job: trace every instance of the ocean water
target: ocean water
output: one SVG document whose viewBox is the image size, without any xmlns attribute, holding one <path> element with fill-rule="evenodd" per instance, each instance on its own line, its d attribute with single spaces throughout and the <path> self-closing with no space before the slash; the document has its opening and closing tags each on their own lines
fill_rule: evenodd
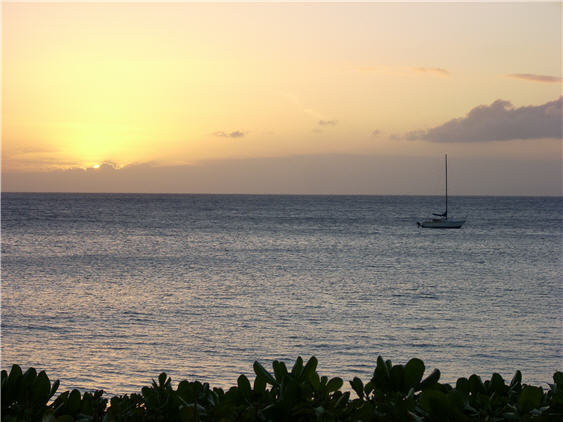
<svg viewBox="0 0 563 422">
<path fill-rule="evenodd" d="M 322 375 L 370 380 L 378 355 L 401 364 L 416 356 L 424 361 L 428 371 L 439 367 L 444 382 L 475 373 L 488 378 L 494 371 L 509 379 L 517 368 L 523 371 L 524 382 L 545 385 L 563 365 L 562 198 L 451 197 L 450 214 L 467 217 L 467 224 L 460 230 L 417 229 L 416 220 L 443 209 L 442 197 L 387 196 L 279 196 L 67 194 L 2 194 L 1 367 L 6 370 L 14 363 L 46 370 L 49 377 L 61 379 L 61 388 L 102 389 L 111 394 L 135 393 L 164 370 L 177 382 L 183 379 L 204 381 L 226 389 L 243 373 L 251 376 L 254 359 L 269 367 L 275 358 L 291 364 L 297 356 L 317 356 Z"/>
</svg>

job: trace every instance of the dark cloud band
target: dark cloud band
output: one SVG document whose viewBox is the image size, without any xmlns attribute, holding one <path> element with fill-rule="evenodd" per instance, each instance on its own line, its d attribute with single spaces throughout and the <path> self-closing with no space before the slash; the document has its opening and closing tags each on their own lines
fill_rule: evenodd
<svg viewBox="0 0 563 422">
<path fill-rule="evenodd" d="M 407 133 L 404 137 L 409 140 L 423 140 L 435 142 L 475 142 L 526 139 L 562 138 L 562 96 L 558 99 L 541 105 L 514 108 L 510 102 L 498 99 L 490 105 L 483 105 L 473 108 L 465 117 L 453 119 L 439 126 L 426 130 L 418 130 Z"/>
</svg>

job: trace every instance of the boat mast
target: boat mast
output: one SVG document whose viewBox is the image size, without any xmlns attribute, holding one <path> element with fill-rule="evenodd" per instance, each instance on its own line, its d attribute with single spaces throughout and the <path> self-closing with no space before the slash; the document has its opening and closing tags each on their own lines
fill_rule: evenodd
<svg viewBox="0 0 563 422">
<path fill-rule="evenodd" d="M 446 205 L 445 216 L 447 219 L 448 203 L 448 182 L 447 163 L 447 153 L 445 156 L 445 199 Z"/>
</svg>

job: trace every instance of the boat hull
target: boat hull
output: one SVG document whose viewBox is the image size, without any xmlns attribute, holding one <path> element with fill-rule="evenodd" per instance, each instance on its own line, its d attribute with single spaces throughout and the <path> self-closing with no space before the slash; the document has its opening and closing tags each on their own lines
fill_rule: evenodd
<svg viewBox="0 0 563 422">
<path fill-rule="evenodd" d="M 458 229 L 462 227 L 466 220 L 425 220 L 427 221 L 417 222 L 417 226 L 424 228 L 450 229 Z"/>
</svg>

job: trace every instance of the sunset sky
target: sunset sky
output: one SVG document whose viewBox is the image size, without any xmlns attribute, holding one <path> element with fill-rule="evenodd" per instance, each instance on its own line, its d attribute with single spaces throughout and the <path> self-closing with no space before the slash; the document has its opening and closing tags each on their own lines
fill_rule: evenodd
<svg viewBox="0 0 563 422">
<path fill-rule="evenodd" d="M 443 156 L 449 154 L 453 194 L 561 195 L 562 69 L 561 3 L 242 3 L 29 3 L 5 2 L 2 6 L 2 189 L 12 191 L 311 193 L 434 194 L 442 192 Z"/>
</svg>

